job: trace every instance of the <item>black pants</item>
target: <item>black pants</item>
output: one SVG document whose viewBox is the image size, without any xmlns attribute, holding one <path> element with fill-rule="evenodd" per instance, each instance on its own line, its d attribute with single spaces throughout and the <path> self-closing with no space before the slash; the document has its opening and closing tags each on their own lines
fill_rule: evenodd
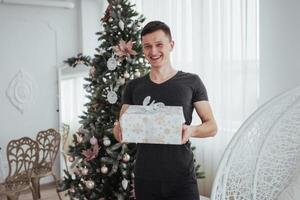
<svg viewBox="0 0 300 200">
<path fill-rule="evenodd" d="M 200 198 L 199 196 L 197 182 L 195 178 L 188 178 L 183 180 L 169 181 L 151 180 L 135 178 L 135 190 L 136 200 L 199 200 Z"/>
</svg>

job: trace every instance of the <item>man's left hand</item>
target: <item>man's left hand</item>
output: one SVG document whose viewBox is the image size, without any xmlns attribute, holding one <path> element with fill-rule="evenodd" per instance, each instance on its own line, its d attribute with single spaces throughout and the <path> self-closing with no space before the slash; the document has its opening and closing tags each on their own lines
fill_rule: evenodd
<svg viewBox="0 0 300 200">
<path fill-rule="evenodd" d="M 183 144 L 187 143 L 187 142 L 191 136 L 192 133 L 191 126 L 184 124 L 183 123 L 182 130 L 182 139 L 181 143 Z"/>
</svg>

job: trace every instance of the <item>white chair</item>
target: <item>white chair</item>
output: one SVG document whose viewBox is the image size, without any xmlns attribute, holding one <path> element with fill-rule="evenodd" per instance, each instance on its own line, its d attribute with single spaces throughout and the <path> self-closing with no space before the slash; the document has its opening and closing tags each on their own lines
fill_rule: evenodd
<svg viewBox="0 0 300 200">
<path fill-rule="evenodd" d="M 298 181 L 292 181 L 299 175 L 300 157 L 300 86 L 273 99 L 258 109 L 254 114 L 250 116 L 237 132 L 232 140 L 226 149 L 221 161 L 215 178 L 211 195 L 211 200 L 279 200 L 280 196 L 284 196 L 284 194 L 291 185 Z M 290 199 L 293 200 L 299 200 L 299 196 Z"/>
</svg>

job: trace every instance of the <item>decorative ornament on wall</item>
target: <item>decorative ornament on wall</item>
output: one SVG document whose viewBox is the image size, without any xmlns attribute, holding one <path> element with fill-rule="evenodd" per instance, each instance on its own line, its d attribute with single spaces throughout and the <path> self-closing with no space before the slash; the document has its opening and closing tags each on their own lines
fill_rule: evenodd
<svg viewBox="0 0 300 200">
<path fill-rule="evenodd" d="M 34 94 L 35 90 L 34 84 L 32 80 L 29 75 L 21 70 L 19 70 L 19 71 L 10 82 L 9 86 L 6 91 L 6 94 L 13 106 L 23 114 L 26 105 L 33 101 Z"/>
</svg>

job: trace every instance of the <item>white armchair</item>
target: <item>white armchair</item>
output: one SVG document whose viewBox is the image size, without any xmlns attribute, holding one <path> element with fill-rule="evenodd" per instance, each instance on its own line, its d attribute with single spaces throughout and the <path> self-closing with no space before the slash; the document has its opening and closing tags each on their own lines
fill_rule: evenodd
<svg viewBox="0 0 300 200">
<path fill-rule="evenodd" d="M 296 196 L 292 197 L 288 194 L 284 194 L 291 185 L 298 182 L 293 180 L 299 175 L 300 157 L 300 86 L 273 99 L 261 107 L 252 115 L 246 121 L 237 132 L 225 151 L 219 166 L 214 182 L 211 196 L 211 200 L 274 200 L 289 195 L 291 200 L 296 200 Z M 299 184 L 296 188 L 300 189 Z"/>
</svg>

